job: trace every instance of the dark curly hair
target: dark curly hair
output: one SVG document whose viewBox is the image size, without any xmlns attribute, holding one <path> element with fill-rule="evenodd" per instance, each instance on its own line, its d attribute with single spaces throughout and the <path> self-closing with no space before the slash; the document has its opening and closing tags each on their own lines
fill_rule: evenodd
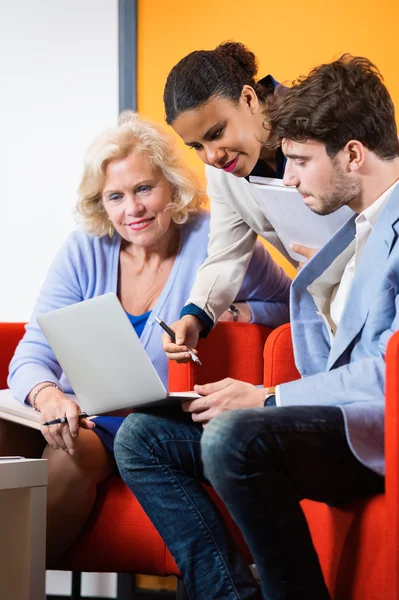
<svg viewBox="0 0 399 600">
<path fill-rule="evenodd" d="M 391 160 L 399 155 L 399 146 L 394 107 L 392 100 L 377 67 L 366 58 L 345 54 L 337 60 L 314 68 L 307 77 L 302 77 L 295 81 L 292 88 L 280 88 L 277 93 L 275 103 L 269 110 L 266 117 L 265 125 L 273 132 L 267 145 L 275 148 L 285 138 L 299 142 L 313 139 L 324 143 L 329 156 L 333 157 L 352 139 L 357 140 L 382 159 Z"/>
<path fill-rule="evenodd" d="M 198 107 L 204 104 L 213 97 L 219 96 L 238 102 L 244 85 L 247 84 L 253 87 L 261 101 L 274 91 L 272 86 L 269 90 L 265 85 L 256 83 L 255 79 L 258 69 L 256 57 L 246 46 L 238 42 L 229 41 L 221 44 L 211 51 L 201 50 L 192 52 L 179 61 L 170 72 L 167 78 L 164 91 L 164 103 L 167 123 L 172 124 L 181 113 Z"/>
</svg>

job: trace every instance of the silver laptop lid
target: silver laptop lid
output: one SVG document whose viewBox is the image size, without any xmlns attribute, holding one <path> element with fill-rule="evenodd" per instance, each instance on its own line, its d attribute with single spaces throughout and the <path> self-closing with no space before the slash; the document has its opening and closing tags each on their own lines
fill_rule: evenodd
<svg viewBox="0 0 399 600">
<path fill-rule="evenodd" d="M 89 414 L 99 414 L 125 408 L 150 404 L 166 398 L 166 391 L 116 295 L 111 293 L 100 296 L 47 313 L 38 316 L 37 321 L 50 345 L 59 363 L 73 388 L 82 409 Z"/>
</svg>

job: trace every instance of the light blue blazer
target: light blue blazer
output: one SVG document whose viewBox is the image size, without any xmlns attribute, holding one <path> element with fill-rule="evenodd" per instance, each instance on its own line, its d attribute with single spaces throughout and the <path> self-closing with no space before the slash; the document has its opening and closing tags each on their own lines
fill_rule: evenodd
<svg viewBox="0 0 399 600">
<path fill-rule="evenodd" d="M 356 215 L 347 222 L 298 274 L 291 287 L 291 315 L 295 360 L 303 379 L 280 385 L 280 399 L 282 405 L 317 405 L 340 406 L 344 415 L 348 441 L 355 456 L 364 464 L 377 473 L 384 474 L 385 356 L 388 340 L 399 327 L 398 307 L 399 275 L 399 185 L 393 191 L 375 224 L 359 261 L 342 317 L 334 337 L 329 332 L 327 313 L 332 290 L 341 277 L 343 269 L 354 249 L 355 223 Z"/>
</svg>

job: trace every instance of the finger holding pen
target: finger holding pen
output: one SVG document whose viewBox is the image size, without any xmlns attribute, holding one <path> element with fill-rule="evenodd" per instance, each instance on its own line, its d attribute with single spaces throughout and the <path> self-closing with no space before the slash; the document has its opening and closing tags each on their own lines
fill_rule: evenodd
<svg viewBox="0 0 399 600">
<path fill-rule="evenodd" d="M 42 426 L 49 426 L 57 424 L 62 424 L 68 422 L 68 418 L 65 416 L 63 417 L 54 419 L 47 422 L 42 423 Z M 80 424 L 80 419 L 88 417 L 89 416 L 85 413 L 81 413 L 78 415 L 79 421 L 79 426 Z"/>
<path fill-rule="evenodd" d="M 166 326 L 169 331 L 162 336 L 163 348 L 169 359 L 174 360 L 179 363 L 189 362 L 191 359 L 198 363 L 199 359 L 193 358 L 198 356 L 198 352 L 196 349 L 198 342 L 199 334 L 203 327 L 202 323 L 195 316 L 187 315 L 181 319 L 168 327 Z M 164 323 L 159 323 L 160 319 L 156 318 L 159 324 L 165 329 Z"/>
<path fill-rule="evenodd" d="M 42 425 L 41 430 L 43 435 L 48 443 L 56 450 L 61 449 L 71 454 L 74 454 L 74 440 L 77 434 L 75 432 L 73 414 L 81 412 L 75 402 L 73 407 L 67 405 L 73 401 L 59 399 L 58 401 L 54 400 L 48 402 L 41 407 L 41 421 Z M 60 415 L 64 416 L 66 420 L 62 423 L 55 423 L 48 426 L 43 424 L 56 420 Z"/>
<path fill-rule="evenodd" d="M 48 444 L 54 449 L 60 448 L 70 454 L 74 454 L 74 439 L 77 437 L 79 429 L 79 420 L 78 415 L 82 412 L 78 404 L 69 398 L 57 387 L 53 385 L 41 384 L 32 389 L 28 397 L 31 402 L 34 396 L 36 408 L 40 411 L 42 424 L 41 431 Z M 43 426 L 43 423 L 51 421 L 65 416 L 67 420 L 63 423 L 59 423 L 48 426 Z M 37 391 L 40 386 L 40 392 L 35 396 L 35 390 Z"/>
</svg>

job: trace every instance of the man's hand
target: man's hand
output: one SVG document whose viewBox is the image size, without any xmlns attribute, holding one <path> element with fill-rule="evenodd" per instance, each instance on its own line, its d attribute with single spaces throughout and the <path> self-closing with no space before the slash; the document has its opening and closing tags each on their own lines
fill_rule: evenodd
<svg viewBox="0 0 399 600">
<path fill-rule="evenodd" d="M 169 327 L 175 332 L 176 338 L 176 344 L 167 333 L 163 333 L 162 340 L 163 348 L 168 358 L 179 363 L 184 363 L 191 360 L 190 354 L 186 351 L 188 345 L 197 355 L 198 353 L 195 349 L 198 343 L 199 334 L 203 328 L 203 324 L 198 318 L 193 315 L 186 315 Z"/>
<path fill-rule="evenodd" d="M 317 253 L 318 249 L 312 248 L 307 247 L 299 244 L 291 244 L 290 247 L 294 252 L 303 256 L 306 260 L 304 261 L 299 262 L 299 267 L 302 268 L 310 258 L 311 258 Z"/>
<path fill-rule="evenodd" d="M 213 383 L 202 385 L 195 385 L 193 389 L 204 397 L 182 403 L 183 410 L 192 414 L 193 421 L 205 424 L 218 415 L 225 411 L 264 406 L 264 402 L 266 393 L 265 389 L 256 387 L 251 384 L 229 378 Z"/>
</svg>

